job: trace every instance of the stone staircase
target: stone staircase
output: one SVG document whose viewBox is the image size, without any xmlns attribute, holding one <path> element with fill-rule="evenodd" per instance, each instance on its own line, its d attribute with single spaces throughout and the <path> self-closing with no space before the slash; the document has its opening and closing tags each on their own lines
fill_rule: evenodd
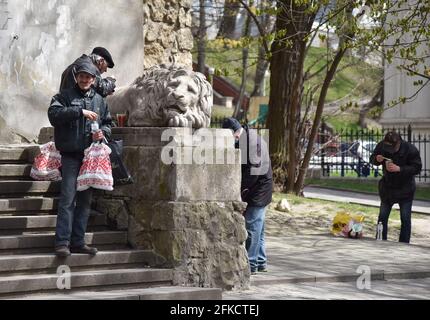
<svg viewBox="0 0 430 320">
<path fill-rule="evenodd" d="M 75 253 L 66 258 L 57 258 L 53 253 L 56 212 L 60 187 L 60 182 L 40 182 L 32 181 L 29 175 L 35 152 L 35 147 L 23 146 L 0 146 L 0 299 L 161 299 L 221 299 L 221 290 L 217 289 L 189 288 L 172 286 L 173 271 L 169 269 L 157 269 L 148 267 L 155 264 L 156 256 L 150 251 L 130 249 L 127 244 L 127 232 L 110 230 L 107 225 L 106 217 L 103 213 L 92 211 L 86 236 L 86 242 L 97 247 L 100 251 L 95 257 Z M 71 271 L 71 290 L 59 290 L 56 285 L 59 280 L 58 266 L 68 266 Z"/>
</svg>

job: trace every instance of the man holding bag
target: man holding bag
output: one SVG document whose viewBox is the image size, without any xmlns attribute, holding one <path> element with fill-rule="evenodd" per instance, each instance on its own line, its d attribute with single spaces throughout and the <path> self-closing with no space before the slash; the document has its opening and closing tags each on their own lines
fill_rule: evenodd
<svg viewBox="0 0 430 320">
<path fill-rule="evenodd" d="M 110 138 L 112 119 L 106 103 L 102 96 L 92 88 L 98 72 L 93 63 L 84 62 L 76 68 L 76 84 L 73 88 L 65 90 L 53 97 L 48 112 L 49 121 L 56 128 L 54 133 L 56 148 L 61 152 L 62 174 L 61 192 L 58 209 L 55 243 L 55 254 L 60 257 L 66 257 L 73 253 L 82 253 L 95 255 L 98 249 L 87 246 L 84 239 L 90 212 L 92 193 L 92 188 L 81 192 L 77 192 L 77 179 L 84 156 L 84 150 L 90 146 L 92 142 Z M 94 120 L 98 122 L 100 130 L 91 133 L 91 124 Z"/>
</svg>

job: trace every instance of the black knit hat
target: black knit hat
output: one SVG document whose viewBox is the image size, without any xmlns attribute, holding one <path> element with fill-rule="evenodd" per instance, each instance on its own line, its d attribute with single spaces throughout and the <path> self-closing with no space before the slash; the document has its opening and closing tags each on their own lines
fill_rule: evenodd
<svg viewBox="0 0 430 320">
<path fill-rule="evenodd" d="M 95 54 L 100 56 L 104 58 L 108 64 L 109 69 L 110 68 L 113 68 L 115 64 L 114 63 L 111 55 L 108 51 L 108 50 L 102 47 L 95 47 L 92 52 L 92 54 Z"/>
<path fill-rule="evenodd" d="M 394 131 L 389 131 L 385 136 L 383 142 L 383 149 L 384 151 L 392 154 L 395 153 L 398 145 L 402 139 L 399 133 L 398 133 Z"/>
<path fill-rule="evenodd" d="M 227 129 L 231 129 L 235 132 L 242 128 L 242 127 L 238 120 L 234 118 L 225 118 L 223 121 L 222 128 Z"/>
<path fill-rule="evenodd" d="M 77 66 L 76 70 L 76 74 L 82 73 L 86 73 L 91 75 L 94 77 L 96 77 L 99 73 L 99 72 L 96 66 L 92 63 L 86 62 L 86 61 Z"/>
</svg>

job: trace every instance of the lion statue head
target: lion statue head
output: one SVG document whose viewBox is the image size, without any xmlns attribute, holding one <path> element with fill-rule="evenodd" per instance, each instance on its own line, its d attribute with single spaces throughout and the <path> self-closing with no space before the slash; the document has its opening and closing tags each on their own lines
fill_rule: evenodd
<svg viewBox="0 0 430 320">
<path fill-rule="evenodd" d="M 174 65 L 160 65 L 154 66 L 146 70 L 142 76 L 137 78 L 130 86 L 120 89 L 113 95 L 108 98 L 109 107 L 112 115 L 120 113 L 128 113 L 128 126 L 135 127 L 185 127 L 202 128 L 210 126 L 212 106 L 213 106 L 213 91 L 211 86 L 203 74 L 188 69 L 183 66 L 172 64 Z"/>
</svg>

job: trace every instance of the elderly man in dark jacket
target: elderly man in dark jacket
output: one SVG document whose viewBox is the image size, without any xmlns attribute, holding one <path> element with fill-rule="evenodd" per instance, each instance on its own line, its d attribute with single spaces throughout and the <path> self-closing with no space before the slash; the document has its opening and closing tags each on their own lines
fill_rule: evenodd
<svg viewBox="0 0 430 320">
<path fill-rule="evenodd" d="M 99 94 L 103 97 L 110 95 L 115 91 L 116 83 L 115 85 L 116 80 L 112 77 L 102 78 L 101 75 L 106 72 L 108 68 L 114 68 L 114 63 L 112 57 L 108 50 L 102 47 L 95 47 L 92 52 L 89 56 L 84 54 L 79 58 L 72 63 L 62 74 L 60 88 L 60 92 L 64 90 L 73 88 L 76 84 L 77 67 L 85 63 L 93 63 L 97 68 L 97 72 L 95 80 L 93 86 L 98 94 Z"/>
<path fill-rule="evenodd" d="M 271 163 L 268 148 L 266 142 L 257 134 L 256 130 L 248 128 L 247 126 L 242 127 L 236 119 L 232 118 L 226 118 L 223 122 L 223 128 L 231 129 L 236 140 L 236 147 L 241 148 L 242 158 L 242 175 L 241 190 L 242 200 L 248 204 L 245 214 L 246 226 L 248 234 L 246 245 L 249 259 L 251 274 L 253 275 L 259 272 L 267 272 L 267 262 L 264 231 L 265 231 L 265 214 L 267 207 L 272 201 L 273 184 Z"/>
<path fill-rule="evenodd" d="M 411 216 L 412 204 L 416 188 L 414 176 L 420 173 L 422 166 L 420 154 L 416 147 L 409 143 L 402 140 L 401 136 L 396 131 L 390 131 L 385 135 L 384 140 L 377 144 L 370 158 L 370 162 L 375 165 L 383 165 L 383 176 L 379 183 L 379 194 L 381 199 L 381 203 L 378 223 L 382 222 L 383 228 L 382 239 L 387 241 L 388 223 L 389 217 L 393 204 L 398 203 L 400 208 L 401 220 L 401 228 L 399 240 L 401 242 L 409 243 L 411 234 Z"/>
<path fill-rule="evenodd" d="M 84 150 L 90 146 L 93 141 L 99 141 L 105 138 L 109 139 L 111 134 L 111 117 L 105 99 L 92 88 L 98 72 L 93 63 L 84 62 L 76 68 L 76 76 L 77 82 L 73 88 L 65 90 L 53 97 L 48 112 L 49 121 L 55 128 L 54 134 L 56 147 L 61 152 L 62 174 L 61 192 L 58 209 L 55 243 L 55 252 L 57 256 L 64 257 L 73 253 L 84 253 L 93 255 L 97 253 L 97 249 L 86 245 L 84 238 L 90 211 L 92 192 L 91 188 L 85 191 L 77 192 L 77 179 L 84 155 Z M 92 130 L 91 125 L 96 123 L 100 129 L 96 131 Z"/>
</svg>

